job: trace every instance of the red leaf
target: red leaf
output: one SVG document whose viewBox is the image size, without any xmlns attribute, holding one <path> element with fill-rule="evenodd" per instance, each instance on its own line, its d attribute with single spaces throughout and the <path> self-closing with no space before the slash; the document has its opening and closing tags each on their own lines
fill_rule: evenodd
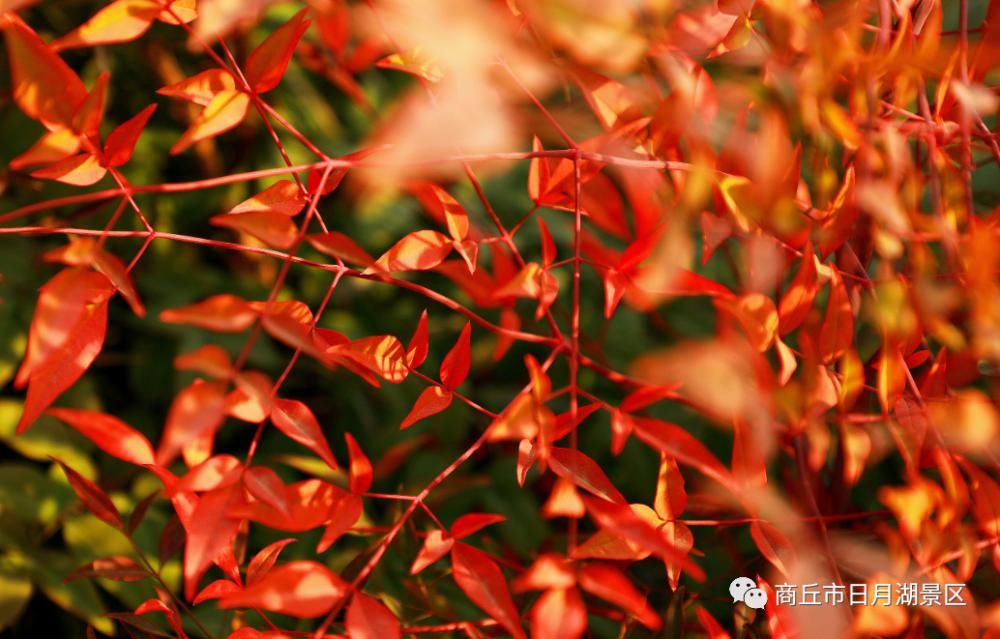
<svg viewBox="0 0 1000 639">
<path fill-rule="evenodd" d="M 346 262 L 360 265 L 367 268 L 373 265 L 375 260 L 350 237 L 342 233 L 331 231 L 326 233 L 310 235 L 305 238 L 313 248 L 322 253 L 342 260 Z"/>
<path fill-rule="evenodd" d="M 581 496 L 592 518 L 603 529 L 627 541 L 644 550 L 657 555 L 666 561 L 678 564 L 697 580 L 704 580 L 704 571 L 687 557 L 687 550 L 682 550 L 672 544 L 661 530 L 655 528 L 635 513 L 628 504 L 611 502 L 600 498 Z"/>
<path fill-rule="evenodd" d="M 177 356 L 174 361 L 175 368 L 182 371 L 192 371 L 204 374 L 214 378 L 223 378 L 228 376 L 232 367 L 232 362 L 228 354 L 222 347 L 212 344 L 208 344 L 192 351 Z"/>
<path fill-rule="evenodd" d="M 177 394 L 170 409 L 156 458 L 159 465 L 167 466 L 174 460 L 179 452 L 183 452 L 186 463 L 191 466 L 201 463 L 207 457 L 197 444 L 200 439 L 210 440 L 225 418 L 227 408 L 225 386 L 223 382 L 206 382 L 202 380 L 197 380 Z"/>
<path fill-rule="evenodd" d="M 408 234 L 398 242 L 377 260 L 373 266 L 368 268 L 365 273 L 375 273 L 379 271 L 392 272 L 412 270 L 429 270 L 439 265 L 445 259 L 452 249 L 452 241 L 448 236 L 432 230 L 422 230 Z"/>
<path fill-rule="evenodd" d="M 312 412 L 304 403 L 294 400 L 274 399 L 271 415 L 271 419 L 275 426 L 291 439 L 312 450 L 332 468 L 337 469 L 338 465 L 319 424 Z"/>
<path fill-rule="evenodd" d="M 111 292 L 110 287 L 106 287 L 103 292 L 98 292 L 96 297 L 84 304 L 74 324 L 62 335 L 53 336 L 61 342 L 48 341 L 41 349 L 51 348 L 45 358 L 31 374 L 23 412 L 17 427 L 17 433 L 23 432 L 48 408 L 50 404 L 79 379 L 100 353 L 106 333 L 108 300 Z M 37 310 L 32 326 L 33 331 L 37 321 L 42 321 Z M 41 325 L 39 331 L 47 331 L 49 327 Z M 48 313 L 47 308 L 42 317 Z"/>
<path fill-rule="evenodd" d="M 307 10 L 303 9 L 287 22 L 269 35 L 249 56 L 246 67 L 246 79 L 251 89 L 257 93 L 265 93 L 275 88 L 279 83 L 287 68 L 298 42 L 310 25 L 310 21 L 306 19 Z"/>
<path fill-rule="evenodd" d="M 251 585 L 267 574 L 274 566 L 282 550 L 288 545 L 296 541 L 294 538 L 288 538 L 271 543 L 256 554 L 248 565 L 246 573 L 247 584 Z"/>
<path fill-rule="evenodd" d="M 450 529 L 450 535 L 457 540 L 467 537 L 490 525 L 505 521 L 506 518 L 502 515 L 497 514 L 479 513 L 471 513 L 460 516 L 452 525 Z"/>
<path fill-rule="evenodd" d="M 425 360 L 428 354 L 428 342 L 427 311 L 423 310 L 420 319 L 407 348 L 406 360 L 408 368 L 418 368 Z"/>
<path fill-rule="evenodd" d="M 363 504 L 361 498 L 354 494 L 346 494 L 336 501 L 332 508 L 328 513 L 330 520 L 318 545 L 317 552 L 321 553 L 326 551 L 338 539 L 355 525 L 363 513 Z"/>
<path fill-rule="evenodd" d="M 635 434 L 648 445 L 675 458 L 679 462 L 691 466 L 728 487 L 734 486 L 731 475 L 724 465 L 695 437 L 679 426 L 656 419 L 646 418 L 633 418 Z"/>
<path fill-rule="evenodd" d="M 67 583 L 82 578 L 106 578 L 114 581 L 133 582 L 151 577 L 150 573 L 143 567 L 127 556 L 114 556 L 96 559 L 79 567 L 64 578 Z"/>
<path fill-rule="evenodd" d="M 443 360 L 440 369 L 440 376 L 443 386 L 449 390 L 454 390 L 464 381 L 468 374 L 470 365 L 471 331 L 471 323 L 467 322 L 453 347 Z"/>
<path fill-rule="evenodd" d="M 247 468 L 243 477 L 244 484 L 248 492 L 254 497 L 265 503 L 287 517 L 291 518 L 286 492 L 286 487 L 275 471 L 262 466 Z"/>
<path fill-rule="evenodd" d="M 157 104 L 151 104 L 130 119 L 120 125 L 109 134 L 104 144 L 104 165 L 110 167 L 117 167 L 123 165 L 129 161 L 140 136 L 152 114 L 157 108 Z"/>
<path fill-rule="evenodd" d="M 754 521 L 750 526 L 751 537 L 761 554 L 770 562 L 788 579 L 790 574 L 782 557 L 790 558 L 794 552 L 793 546 L 786 536 L 773 525 L 766 522 Z"/>
<path fill-rule="evenodd" d="M 257 313 L 249 302 L 230 294 L 221 294 L 206 299 L 201 302 L 189 306 L 164 310 L 159 317 L 162 322 L 192 325 L 209 330 L 221 332 L 241 332 L 250 327 L 257 318 Z"/>
<path fill-rule="evenodd" d="M 590 564 L 581 569 L 578 577 L 580 587 L 594 595 L 614 604 L 620 607 L 634 617 L 641 623 L 651 630 L 658 630 L 662 624 L 660 617 L 641 594 L 622 572 L 609 565 L 603 564 Z"/>
<path fill-rule="evenodd" d="M 133 464 L 142 465 L 154 463 L 154 456 L 152 448 L 147 438 L 135 429 L 113 416 L 94 411 L 54 408 L 47 412 L 69 425 L 89 439 L 108 454 Z"/>
<path fill-rule="evenodd" d="M 854 332 L 854 320 L 851 303 L 843 282 L 837 271 L 833 268 L 830 284 L 831 289 L 823 322 L 819 332 L 819 354 L 825 362 L 831 362 L 837 358 L 852 345 Z"/>
<path fill-rule="evenodd" d="M 595 461 L 579 451 L 565 448 L 554 448 L 550 449 L 549 465 L 554 473 L 571 481 L 578 486 L 599 497 L 617 503 L 626 503 L 625 499 Z"/>
<path fill-rule="evenodd" d="M 332 512 L 343 498 L 350 495 L 341 488 L 319 479 L 310 479 L 285 486 L 284 499 L 288 506 L 287 514 L 283 513 L 264 501 L 255 499 L 230 511 L 231 516 L 250 519 L 263 524 L 267 527 L 290 532 L 301 532 L 319 527 L 334 518 Z"/>
<path fill-rule="evenodd" d="M 539 598 L 530 612 L 531 632 L 532 637 L 551 639 L 579 639 L 585 633 L 587 626 L 587 618 L 585 606 L 577 588 L 554 588 L 546 591 Z"/>
<path fill-rule="evenodd" d="M 125 527 L 119 512 L 110 499 L 101 488 L 75 471 L 64 463 L 58 460 L 54 460 L 63 470 L 71 487 L 81 501 L 90 512 L 99 519 L 119 530 L 124 531 Z"/>
<path fill-rule="evenodd" d="M 451 550 L 455 543 L 455 538 L 447 535 L 442 530 L 434 530 L 428 534 L 421 549 L 410 570 L 410 574 L 417 574 L 430 565 L 437 561 Z"/>
<path fill-rule="evenodd" d="M 51 50 L 31 28 L 14 15 L 9 13 L 0 16 L 0 26 L 4 31 L 11 72 L 11 83 L 14 100 L 25 114 L 41 123 L 50 130 L 61 128 L 71 128 L 78 108 L 87 96 L 87 90 L 79 78 L 64 61 Z"/>
<path fill-rule="evenodd" d="M 557 255 L 556 250 L 556 245 L 547 226 L 541 217 L 536 217 L 539 228 L 542 245 L 542 253 L 543 257 L 542 262 L 546 268 L 552 264 L 555 260 Z"/>
<path fill-rule="evenodd" d="M 805 319 L 812 308 L 818 289 L 816 260 L 811 242 L 808 242 L 803 251 L 803 256 L 800 268 L 781 300 L 778 309 L 780 334 L 784 335 L 798 327 Z"/>
<path fill-rule="evenodd" d="M 699 622 L 707 635 L 707 639 L 731 639 L 731 637 L 711 615 L 707 610 L 700 606 L 696 606 L 696 612 Z"/>
<path fill-rule="evenodd" d="M 459 202 L 444 189 L 437 185 L 429 182 L 410 183 L 409 189 L 417 198 L 435 221 L 446 226 L 450 235 L 455 241 L 460 242 L 466 239 L 469 229 L 469 222 L 468 215 Z"/>
<path fill-rule="evenodd" d="M 348 584 L 322 564 L 312 561 L 294 561 L 273 569 L 260 579 L 239 592 L 223 596 L 219 602 L 219 607 L 224 609 L 243 608 L 257 608 L 299 618 L 314 618 L 324 615 L 346 596 L 349 590 Z"/>
<path fill-rule="evenodd" d="M 192 603 L 196 605 L 208 600 L 221 598 L 224 596 L 241 590 L 241 586 L 235 582 L 224 579 L 220 579 L 211 583 L 199 592 L 194 598 Z"/>
<path fill-rule="evenodd" d="M 231 544 L 240 526 L 240 520 L 230 516 L 229 512 L 232 507 L 242 502 L 242 490 L 237 489 L 234 484 L 220 489 L 206 493 L 198 499 L 194 507 L 187 516 L 180 516 L 186 532 L 186 540 L 183 567 L 185 596 L 190 599 L 194 596 L 198 583 L 211 564 L 218 561 L 225 551 L 231 548 Z"/>
<path fill-rule="evenodd" d="M 470 599 L 474 603 L 495 620 L 517 639 L 524 639 L 525 635 L 519 621 L 519 616 L 510 594 L 505 577 L 496 562 L 486 553 L 466 544 L 456 543 L 451 552 L 453 577 L 456 583 Z"/>
<path fill-rule="evenodd" d="M 360 592 L 355 592 L 346 614 L 346 627 L 350 639 L 398 639 L 402 636 L 398 619 L 383 605 L 377 600 Z"/>
<path fill-rule="evenodd" d="M 443 411 L 449 407 L 453 398 L 451 391 L 445 390 L 437 386 L 430 386 L 423 391 L 416 401 L 413 407 L 401 424 L 399 429 L 404 429 L 423 419 L 434 415 Z"/>
<path fill-rule="evenodd" d="M 183 630 L 181 622 L 175 610 L 171 608 L 158 599 L 150 599 L 136 607 L 134 615 L 144 615 L 153 612 L 161 612 L 166 615 L 168 623 L 177 635 L 179 639 L 189 639 Z"/>
<path fill-rule="evenodd" d="M 102 249 L 97 241 L 92 238 L 73 238 L 69 244 L 44 254 L 44 260 L 75 266 L 86 266 L 90 267 L 107 277 L 127 301 L 135 314 L 141 317 L 145 316 L 145 309 L 140 299 L 125 265 L 118 257 Z"/>
<path fill-rule="evenodd" d="M 171 497 L 180 492 L 207 492 L 230 486 L 238 482 L 242 473 L 242 462 L 232 455 L 218 455 L 209 458 L 193 467 L 184 477 L 171 485 L 167 485 L 166 496 Z"/>
<path fill-rule="evenodd" d="M 349 485 L 351 492 L 357 495 L 362 495 L 368 490 L 372 483 L 373 473 L 371 462 L 361 449 L 353 436 L 349 433 L 345 433 L 345 437 L 349 453 L 350 462 L 349 477 Z"/>
</svg>

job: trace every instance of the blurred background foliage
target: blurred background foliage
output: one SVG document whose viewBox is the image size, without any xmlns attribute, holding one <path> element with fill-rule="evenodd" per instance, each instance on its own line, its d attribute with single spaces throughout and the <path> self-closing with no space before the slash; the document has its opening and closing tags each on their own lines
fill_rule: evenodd
<svg viewBox="0 0 1000 639">
<path fill-rule="evenodd" d="M 154 594 L 150 584 L 62 578 L 78 566 L 98 557 L 134 553 L 127 539 L 83 511 L 51 457 L 61 459 L 89 478 L 100 478 L 123 513 L 161 487 L 155 478 L 97 452 L 91 443 L 48 416 L 21 437 L 13 436 L 23 397 L 9 386 L 23 353 L 38 288 L 58 270 L 40 256 L 66 242 L 62 236 L 0 236 L 0 241 L 0 623 L 10 638 L 82 637 L 86 622 L 103 632 L 112 632 L 106 612 L 131 609 Z M 113 300 L 105 348 L 91 369 L 58 403 L 116 414 L 156 443 L 172 399 L 194 376 L 175 371 L 173 358 L 209 342 L 221 344 L 235 356 L 245 336 L 211 334 L 196 328 L 157 322 L 158 312 L 227 291 L 252 300 L 267 297 L 278 265 L 275 260 L 158 239 L 133 273 L 149 312 L 146 319 L 136 318 L 120 299 Z M 319 418 L 338 457 L 346 458 L 342 435 L 347 425 L 376 464 L 380 485 L 400 493 L 416 492 L 459 455 L 487 423 L 459 403 L 423 425 L 400 432 L 398 426 L 425 385 L 415 379 L 376 390 L 345 370 L 329 371 L 305 357 L 293 368 L 282 395 L 306 401 Z M 515 480 L 515 448 L 507 443 L 507 455 L 481 454 L 431 495 L 430 506 L 445 524 L 467 511 L 497 512 L 509 518 L 482 536 L 488 549 L 526 559 L 552 543 L 551 525 L 538 514 L 551 486 L 549 478 L 519 489 Z M 372 67 L 356 77 L 369 106 L 365 107 L 325 79 L 294 63 L 268 101 L 317 145 L 334 157 L 360 148 L 385 110 L 412 84 L 411 76 Z M 284 164 L 256 114 L 227 135 L 199 143 L 191 153 L 169 156 L 185 108 L 158 97 L 159 106 L 123 174 L 136 185 L 186 181 Z M 157 89 L 206 68 L 204 57 L 177 45 L 177 28 L 156 23 L 148 35 L 134 42 L 62 54 L 89 87 L 103 70 L 112 72 L 107 122 L 122 122 L 148 104 Z M 623 306 L 609 322 L 603 318 L 601 283 L 591 270 L 584 268 L 582 322 L 585 349 L 619 369 L 654 347 L 715 333 L 715 313 L 706 299 L 677 299 L 647 315 Z M 424 308 L 430 313 L 432 371 L 465 322 L 418 295 L 386 285 L 346 277 L 339 285 L 320 324 L 352 336 L 388 333 L 407 340 Z M 376 256 L 409 230 L 428 226 L 415 199 L 406 195 L 366 197 L 349 176 L 338 192 L 321 203 L 323 217 Z M 465 612 L 465 618 L 480 617 L 451 581 L 428 572 L 409 578 L 408 566 L 418 549 L 412 536 L 403 535 L 383 561 L 372 588 L 396 598 L 395 612 L 412 621 L 433 610 Z M 270 184 L 260 180 L 186 193 L 139 195 L 137 201 L 159 230 L 231 241 L 234 232 L 208 225 L 208 220 Z M 731 576 L 765 571 L 745 527 L 694 528 L 695 546 L 715 549 L 700 560 L 710 578 L 699 601 L 724 617 L 732 607 L 725 588 Z M 609 452 L 610 430 L 608 416 L 601 412 L 584 422 L 579 445 L 598 461 L 629 501 L 651 502 L 656 481 L 658 455 L 633 439 L 613 464 Z M 523 354 L 548 355 L 519 343 L 499 362 L 492 361 L 494 339 L 474 329 L 473 372 L 463 391 L 489 409 L 500 411 L 524 384 Z M 487 197 L 508 227 L 532 208 L 526 192 L 527 162 L 494 165 L 483 181 Z M 137 529 L 136 542 L 175 589 L 180 581 L 179 556 L 170 545 L 170 506 L 160 500 Z M 32 144 L 43 130 L 11 102 L 8 64 L 0 64 L 0 167 Z M 100 3 L 82 0 L 42 2 L 23 16 L 46 40 L 67 32 L 90 16 Z M 288 482 L 315 474 L 330 475 L 274 429 L 266 429 L 259 456 Z M 33 179 L 22 173 L 0 172 L 0 212 L 80 190 Z M 724 460 L 731 456 L 731 439 L 694 412 L 670 403 L 660 403 L 651 414 L 682 424 Z M 317 306 L 330 282 L 331 274 L 296 265 L 279 297 Z M 851 497 L 858 509 L 879 510 L 875 489 L 900 474 L 898 457 L 868 469 Z M 115 203 L 45 212 L 35 222 L 102 229 Z M 646 562 L 633 569 L 656 609 L 678 619 L 661 566 Z M 251 30 L 229 40 L 239 59 L 298 8 L 279 3 Z M 248 365 L 276 376 L 288 361 L 290 351 L 265 337 L 257 341 Z M 215 452 L 243 455 L 254 432 L 249 425 L 231 420 L 219 432 Z M 323 557 L 333 569 L 351 574 L 353 560 L 374 538 L 355 534 Z M 698 272 L 737 289 L 736 258 L 728 249 L 717 252 Z M 986 207 L 1000 202 L 1000 177 L 994 167 L 976 173 L 976 195 Z M 489 222 L 468 181 L 448 186 L 482 228 Z M 621 398 L 619 389 L 584 369 L 579 385 L 612 402 Z M 563 248 L 573 233 L 566 212 L 541 211 Z M 394 521 L 399 504 L 371 501 L 362 523 Z M 284 559 L 309 558 L 320 531 L 313 531 L 285 550 Z M 469 298 L 449 280 L 430 272 L 415 277 L 460 300 Z M 107 248 L 128 263 L 141 240 L 115 238 Z M 517 236 L 524 254 L 541 254 L 534 224 Z M 256 549 L 281 537 L 280 532 L 253 525 L 250 546 Z M 227 620 L 210 604 L 196 609 L 210 628 L 222 628 Z M 285 141 L 293 163 L 307 163 L 315 158 L 290 137 Z M 617 626 L 591 616 L 592 636 L 615 636 Z M 568 306 L 562 296 L 554 309 L 558 322 L 568 326 Z M 554 387 L 567 383 L 568 371 L 561 364 L 552 370 Z M 794 466 L 767 469 L 775 477 L 794 477 Z M 126 214 L 118 228 L 141 229 L 136 219 Z M 985 0 L 972 1 L 973 21 L 985 11 Z M 532 317 L 533 301 L 519 305 L 522 318 Z M 547 332 L 543 323 L 527 324 L 526 331 Z M 581 124 L 580 138 L 598 131 Z M 305 246 L 300 255 L 325 259 Z M 944 29 L 957 22 L 951 8 Z"/>
</svg>

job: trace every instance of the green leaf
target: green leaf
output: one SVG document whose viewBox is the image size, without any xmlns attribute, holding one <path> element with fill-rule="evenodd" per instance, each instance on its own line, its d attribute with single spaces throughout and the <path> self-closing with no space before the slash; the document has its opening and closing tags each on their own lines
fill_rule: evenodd
<svg viewBox="0 0 1000 639">
<path fill-rule="evenodd" d="M 9 555 L 0 558 L 0 631 L 12 626 L 20 616 L 29 601 L 33 591 L 33 586 L 31 580 L 21 567 L 16 566 Z"/>
<path fill-rule="evenodd" d="M 29 557 L 28 569 L 33 581 L 53 603 L 82 619 L 104 634 L 114 635 L 114 623 L 104 616 L 105 608 L 93 583 L 85 580 L 76 581 L 66 584 L 63 579 L 76 567 L 74 560 L 64 555 L 51 552 L 42 552 L 35 556 Z"/>
<path fill-rule="evenodd" d="M 93 448 L 89 441 L 53 418 L 44 416 L 37 421 L 32 428 L 20 435 L 15 435 L 15 429 L 23 409 L 23 402 L 8 400 L 0 400 L 0 440 L 26 458 L 47 462 L 52 458 L 61 460 L 88 479 L 94 480 L 96 476 L 95 465 L 84 452 Z"/>
<path fill-rule="evenodd" d="M 21 521 L 51 524 L 76 498 L 66 483 L 47 476 L 36 467 L 28 464 L 16 463 L 0 464 L 0 511 L 8 511 Z"/>
</svg>

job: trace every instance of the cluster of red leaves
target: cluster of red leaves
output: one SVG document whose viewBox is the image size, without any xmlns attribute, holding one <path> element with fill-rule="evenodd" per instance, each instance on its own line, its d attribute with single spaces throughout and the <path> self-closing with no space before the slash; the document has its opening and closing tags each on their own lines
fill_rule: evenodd
<svg viewBox="0 0 1000 639">
<path fill-rule="evenodd" d="M 995 397 L 984 376 L 1000 359 L 996 237 L 998 216 L 976 204 L 972 174 L 1000 156 L 995 132 L 996 90 L 986 84 L 1000 54 L 1000 3 L 993 0 L 973 42 L 963 0 L 958 34 L 945 35 L 939 1 L 885 2 L 872 11 L 855 3 L 711 1 L 683 11 L 666 3 L 465 2 L 415 10 L 397 2 L 367 3 L 388 31 L 412 21 L 411 32 L 352 33 L 356 16 L 339 0 L 313 0 L 238 62 L 220 35 L 259 14 L 270 1 L 115 0 L 75 30 L 47 44 L 14 12 L 32 2 L 0 2 L 0 17 L 17 105 L 47 132 L 10 167 L 81 188 L 111 177 L 118 187 L 38 204 L 0 216 L 5 223 L 46 208 L 119 198 L 120 205 L 104 230 L 4 226 L 3 233 L 61 233 L 72 239 L 44 258 L 64 266 L 40 292 L 16 386 L 28 388 L 19 432 L 48 412 L 83 434 L 108 454 L 157 474 L 164 488 L 125 520 L 101 487 L 64 465 L 69 483 L 89 511 L 129 535 L 155 498 L 169 499 L 183 531 L 183 593 L 146 601 L 134 614 L 161 613 L 180 639 L 197 620 L 181 600 L 320 620 L 311 636 L 322 637 L 336 624 L 353 639 L 398 637 L 405 631 L 526 636 L 575 639 L 587 633 L 588 613 L 656 631 L 665 621 L 629 577 L 629 565 L 654 556 L 665 565 L 664 588 L 703 578 L 691 525 L 743 525 L 774 572 L 758 583 L 911 580 L 957 583 L 1000 568 L 1000 451 Z M 145 308 L 130 274 L 157 239 L 245 251 L 283 263 L 266 301 L 221 294 L 160 313 L 159 321 L 250 336 L 238 359 L 214 344 L 177 357 L 176 368 L 203 376 L 177 394 L 157 445 L 111 414 L 51 406 L 98 358 L 116 293 L 141 317 Z M 186 31 L 213 66 L 158 92 L 203 107 L 170 150 L 175 154 L 239 126 L 253 107 L 285 155 L 277 128 L 316 154 L 316 162 L 177 185 L 131 185 L 121 173 L 155 108 L 153 104 L 101 137 L 109 74 L 88 89 L 57 51 L 134 41 L 158 21 Z M 427 385 L 400 428 L 416 427 L 459 400 L 490 422 L 465 452 L 416 495 L 373 494 L 374 467 L 349 432 L 343 486 L 317 477 L 286 485 L 273 469 L 253 462 L 261 431 L 273 427 L 336 470 L 340 467 L 322 426 L 307 403 L 281 396 L 281 383 L 300 355 L 348 371 L 375 386 L 417 376 Z M 549 490 L 542 514 L 568 521 L 568 534 L 524 566 L 473 546 L 473 535 L 503 517 L 469 512 L 446 529 L 428 509 L 425 498 L 478 450 L 508 451 L 516 443 L 517 481 Z M 335 159 L 318 149 L 265 101 L 295 57 L 368 107 L 354 75 L 374 65 L 418 77 L 412 99 L 361 152 Z M 342 277 L 368 279 L 408 290 L 468 319 L 435 374 L 421 369 L 429 352 L 427 312 L 406 345 L 395 335 L 350 337 L 318 325 L 324 308 Z M 454 582 L 490 619 L 408 629 L 364 583 L 411 518 L 424 512 L 431 521 L 410 572 L 420 574 L 448 555 Z M 923 634 L 927 623 L 954 637 L 1000 636 L 1000 607 L 967 594 L 962 608 L 869 607 L 799 612 L 767 604 L 763 631 L 774 637 Z M 660 307 L 678 296 L 707 297 L 718 319 L 714 337 L 678 341 L 615 370 L 581 330 L 581 271 L 587 267 L 603 281 L 603 311 L 610 320 L 623 308 L 655 317 Z M 355 239 L 328 228 L 319 207 L 352 169 L 381 170 L 420 201 L 435 228 L 415 229 L 375 259 Z M 132 198 L 134 192 L 163 193 L 290 175 L 209 222 L 255 240 L 237 244 L 160 232 Z M 661 458 L 653 505 L 629 503 L 598 463 L 577 446 L 577 430 L 600 411 L 610 416 L 613 454 L 634 436 Z M 490 411 L 459 390 L 469 374 L 474 333 L 495 335 L 495 360 L 520 341 L 542 355 L 525 357 L 526 384 L 501 410 Z M 359 523 L 369 499 L 408 501 L 349 583 L 323 563 L 320 556 Z M 528 161 L 531 213 L 514 229 L 505 228 L 482 192 L 472 163 L 500 159 Z M 879 498 L 899 526 L 872 524 L 886 513 L 847 513 L 833 495 L 852 489 L 868 466 L 892 454 L 903 461 L 901 484 L 881 487 Z M 578 143 L 535 95 L 552 90 L 555 72 L 583 98 L 599 131 Z M 315 560 L 279 561 L 293 536 L 265 547 L 244 562 L 240 549 L 250 524 L 293 533 L 322 528 Z M 733 442 L 728 465 L 685 428 L 650 414 L 660 402 L 679 403 L 719 425 Z M 301 301 L 276 299 L 292 264 L 325 270 L 336 276 L 318 311 Z M 245 367 L 247 353 L 262 331 L 294 353 L 280 379 Z M 528 151 L 493 147 L 501 141 L 526 141 L 509 110 L 529 102 L 543 117 L 537 132 L 563 141 L 564 149 L 546 150 L 537 135 Z M 145 558 L 110 557 L 80 568 L 76 574 L 129 581 L 154 576 Z M 228 418 L 256 426 L 255 441 L 244 459 L 214 452 L 215 435 Z M 737 263 L 738 291 L 695 272 L 696 237 L 703 265 L 722 249 Z M 685 628 L 717 639 L 729 635 L 696 599 L 675 610 Z M 493 227 L 480 227 L 444 185 L 459 175 L 472 184 Z M 431 26 L 447 17 L 453 29 L 493 35 L 449 52 Z M 791 100 L 759 100 L 739 79 L 740 69 L 760 69 L 766 90 L 796 94 Z M 400 274 L 434 270 L 462 291 L 461 302 Z M 621 399 L 602 399 L 578 383 L 583 368 L 621 388 Z M 525 258 L 515 235 L 533 215 L 542 244 L 538 259 Z M 146 239 L 128 265 L 104 247 L 112 236 Z M 408 154 L 432 137 L 450 139 L 454 153 L 440 157 Z M 828 530 L 839 519 L 866 520 L 879 539 Z M 272 624 L 266 630 L 239 625 L 228 639 L 291 637 Z M 785 490 L 771 478 L 786 458 L 796 471 L 798 488 Z M 538 212 L 565 211 L 553 217 L 571 240 L 561 248 Z M 481 106 L 480 136 L 453 117 L 463 109 Z M 131 209 L 144 230 L 115 231 L 124 210 Z M 554 389 L 550 373 L 565 364 L 569 384 Z M 735 79 L 706 73 L 706 62 L 736 71 Z M 689 503 L 719 519 L 684 519 Z M 305 244 L 332 262 L 297 256 Z M 689 495 L 690 470 L 708 479 Z M 530 300 L 534 318 L 520 315 L 518 300 Z M 213 565 L 222 577 L 203 584 Z"/>
</svg>

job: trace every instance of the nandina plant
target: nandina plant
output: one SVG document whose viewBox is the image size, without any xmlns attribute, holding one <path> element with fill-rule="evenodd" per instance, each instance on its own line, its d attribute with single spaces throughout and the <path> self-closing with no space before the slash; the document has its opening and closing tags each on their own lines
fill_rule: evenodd
<svg viewBox="0 0 1000 639">
<path fill-rule="evenodd" d="M 1000 637 L 1000 472 L 998 223 L 1000 3 L 995 0 L 830 1 L 404 0 L 122 0 L 74 3 L 0 0 L 6 56 L 0 112 L 6 172 L 0 182 L 0 385 L 0 626 L 16 637 L 105 635 L 217 639 L 439 636 L 498 637 Z"/>
</svg>

